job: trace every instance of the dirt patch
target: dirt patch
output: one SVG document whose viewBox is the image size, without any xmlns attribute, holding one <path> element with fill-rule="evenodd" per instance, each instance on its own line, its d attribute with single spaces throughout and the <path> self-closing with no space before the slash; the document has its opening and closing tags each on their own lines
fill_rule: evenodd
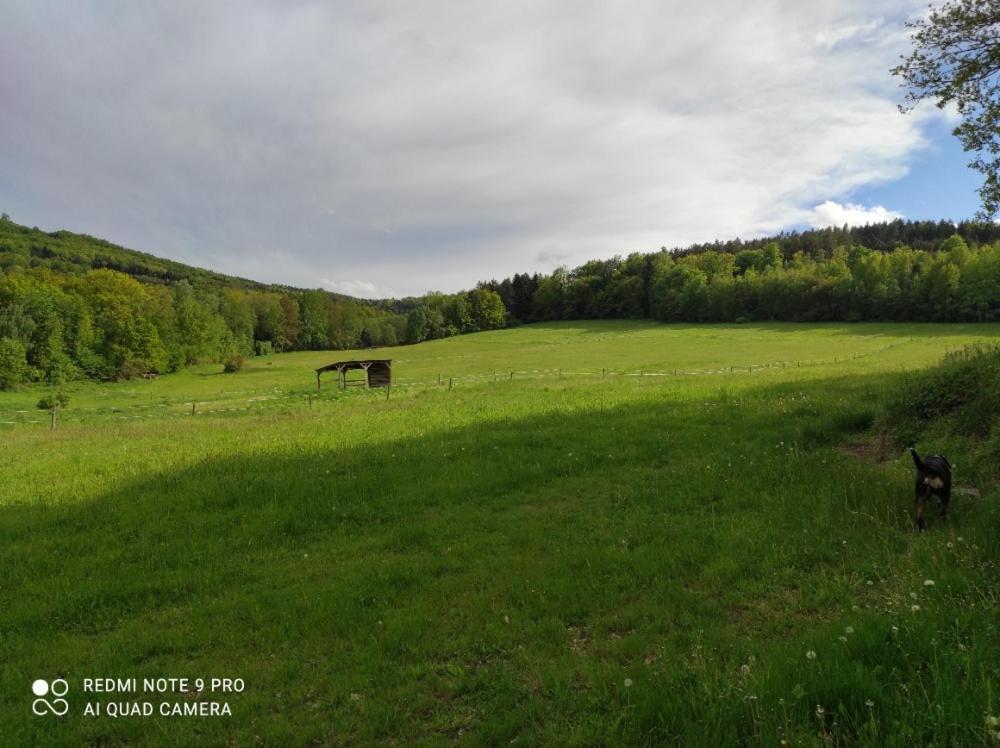
<svg viewBox="0 0 1000 748">
<path fill-rule="evenodd" d="M 877 463 L 886 463 L 890 458 L 889 451 L 886 447 L 885 440 L 879 437 L 875 437 L 867 441 L 842 444 L 837 447 L 837 450 L 843 454 L 856 459 Z"/>
</svg>

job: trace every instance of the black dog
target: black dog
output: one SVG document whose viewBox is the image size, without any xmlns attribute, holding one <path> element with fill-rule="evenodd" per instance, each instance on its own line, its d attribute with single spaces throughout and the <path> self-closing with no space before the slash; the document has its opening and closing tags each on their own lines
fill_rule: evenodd
<svg viewBox="0 0 1000 748">
<path fill-rule="evenodd" d="M 925 503 L 933 495 L 939 496 L 941 505 L 940 516 L 946 519 L 951 490 L 951 468 L 947 459 L 940 455 L 928 455 L 923 460 L 911 446 L 910 451 L 916 468 L 915 485 L 915 503 L 916 523 L 919 530 L 923 530 L 925 523 L 923 515 Z"/>
</svg>

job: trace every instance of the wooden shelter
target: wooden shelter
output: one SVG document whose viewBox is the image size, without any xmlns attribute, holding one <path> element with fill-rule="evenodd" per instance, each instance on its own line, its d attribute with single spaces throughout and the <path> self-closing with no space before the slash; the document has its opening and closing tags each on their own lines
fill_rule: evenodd
<svg viewBox="0 0 1000 748">
<path fill-rule="evenodd" d="M 316 369 L 317 387 L 319 391 L 321 384 L 321 374 L 328 371 L 337 372 L 339 381 L 343 389 L 349 386 L 363 386 L 371 388 L 382 387 L 391 387 L 391 359 L 384 360 L 356 360 L 335 362 L 323 367 Z M 365 372 L 365 378 L 352 380 L 347 378 L 347 372 L 353 370 L 361 370 Z"/>
</svg>

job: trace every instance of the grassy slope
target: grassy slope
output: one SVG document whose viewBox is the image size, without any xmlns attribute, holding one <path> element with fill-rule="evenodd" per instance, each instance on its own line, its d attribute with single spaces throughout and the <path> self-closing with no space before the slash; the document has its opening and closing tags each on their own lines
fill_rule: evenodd
<svg viewBox="0 0 1000 748">
<path fill-rule="evenodd" d="M 875 745 L 980 741 L 985 713 L 997 714 L 997 490 L 956 502 L 952 522 L 916 536 L 909 527 L 910 468 L 904 458 L 880 466 L 847 458 L 833 447 L 869 421 L 898 370 L 928 365 L 950 346 L 1000 336 L 997 326 L 663 326 L 627 323 L 564 324 L 480 334 L 392 351 L 402 384 L 387 403 L 379 393 L 325 391 L 310 410 L 311 368 L 339 357 L 337 353 L 286 354 L 229 377 L 204 368 L 149 382 L 77 387 L 63 428 L 54 432 L 28 423 L 3 427 L 0 541 L 2 614 L 0 733 L 19 743 L 151 740 L 187 745 L 193 730 L 212 741 L 277 744 L 408 741 L 654 742 L 774 744 L 781 733 L 809 743 L 826 732 Z M 248 681 L 230 720 L 91 720 L 79 716 L 82 676 L 235 675 Z M 30 680 L 59 673 L 70 679 L 76 715 L 60 721 L 28 718 Z M 0 398 L 1 420 L 30 420 L 37 390 Z M 601 366 L 621 372 L 715 369 L 714 374 L 599 378 Z M 724 374 L 720 369 L 779 361 L 828 362 Z M 428 385 L 438 374 L 464 376 L 453 391 Z M 492 368 L 517 371 L 514 381 L 492 382 Z M 198 417 L 187 415 L 192 397 L 202 403 Z"/>
</svg>

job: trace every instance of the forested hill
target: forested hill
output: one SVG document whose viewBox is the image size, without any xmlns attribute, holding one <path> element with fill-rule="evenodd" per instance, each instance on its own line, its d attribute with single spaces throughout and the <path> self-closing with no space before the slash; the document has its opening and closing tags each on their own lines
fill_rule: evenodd
<svg viewBox="0 0 1000 748">
<path fill-rule="evenodd" d="M 231 372 L 239 369 L 245 356 L 266 354 L 274 351 L 336 349 L 382 346 L 504 326 L 507 314 L 496 294 L 482 288 L 454 295 L 436 294 L 408 314 L 330 292 L 264 284 L 196 268 L 67 231 L 49 233 L 18 225 L 3 214 L 0 218 L 0 390 L 33 381 L 59 383 L 83 377 L 107 380 L 170 372 L 197 362 L 222 361 Z"/>
<path fill-rule="evenodd" d="M 0 221 L 0 269 L 23 268 L 46 268 L 59 273 L 80 275 L 92 270 L 107 269 L 123 273 L 143 283 L 172 284 L 184 280 L 197 289 L 282 290 L 286 287 L 239 278 L 192 266 L 114 244 L 105 240 L 64 230 L 48 232 L 18 224 L 8 218 Z"/>
</svg>

